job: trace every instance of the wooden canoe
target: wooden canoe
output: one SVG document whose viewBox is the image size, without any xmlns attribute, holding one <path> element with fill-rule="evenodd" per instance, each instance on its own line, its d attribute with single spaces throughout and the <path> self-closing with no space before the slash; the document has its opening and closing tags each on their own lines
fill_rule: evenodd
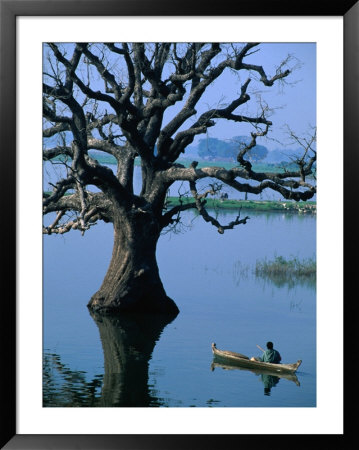
<svg viewBox="0 0 359 450">
<path fill-rule="evenodd" d="M 257 361 L 250 360 L 248 356 L 238 353 L 230 351 L 221 350 L 217 349 L 216 344 L 212 342 L 212 351 L 214 356 L 222 360 L 226 360 L 228 364 L 229 363 L 238 365 L 242 367 L 256 369 L 267 370 L 273 373 L 295 373 L 303 360 L 298 360 L 295 364 L 276 364 Z"/>
</svg>

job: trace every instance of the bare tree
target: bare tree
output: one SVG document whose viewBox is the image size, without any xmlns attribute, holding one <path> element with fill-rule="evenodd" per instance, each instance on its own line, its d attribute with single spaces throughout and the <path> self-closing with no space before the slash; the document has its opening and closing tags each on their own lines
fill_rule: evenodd
<svg viewBox="0 0 359 450">
<path fill-rule="evenodd" d="M 199 193 L 197 182 L 208 177 L 241 192 L 260 194 L 265 189 L 271 189 L 280 193 L 283 198 L 297 201 L 310 199 L 317 191 L 307 178 L 312 172 L 317 155 L 312 145 L 307 145 L 301 158 L 297 158 L 298 170 L 279 173 L 261 173 L 254 171 L 246 154 L 255 146 L 258 137 L 266 136 L 272 125 L 267 116 L 268 106 L 258 108 L 255 115 L 242 115 L 239 110 L 251 100 L 248 89 L 253 77 L 266 88 L 285 80 L 292 71 L 286 64 L 279 64 L 275 74 L 269 77 L 263 67 L 246 62 L 249 55 L 258 50 L 258 43 L 236 44 L 204 43 L 177 44 L 173 43 L 151 43 L 58 44 L 50 43 L 44 46 L 43 105 L 44 129 L 44 161 L 61 160 L 65 167 L 64 176 L 52 186 L 51 192 L 45 191 L 43 197 L 43 214 L 57 213 L 53 223 L 43 228 L 44 233 L 64 233 L 75 228 L 83 233 L 93 224 L 100 220 L 113 223 L 114 244 L 111 262 L 101 287 L 92 297 L 88 305 L 91 310 L 109 313 L 115 311 L 141 311 L 177 313 L 178 309 L 173 300 L 167 296 L 161 281 L 156 260 L 156 245 L 162 231 L 176 222 L 181 211 L 193 208 L 220 233 L 246 222 L 248 218 L 237 216 L 228 224 L 222 224 L 206 210 L 206 197 L 217 192 L 218 183 L 203 193 Z M 253 127 L 250 144 L 238 148 L 237 163 L 230 169 L 219 167 L 199 167 L 195 160 L 188 168 L 176 162 L 197 135 L 203 134 L 222 119 Z M 206 90 L 228 70 L 246 76 L 239 92 L 225 105 L 197 110 Z M 188 184 L 193 200 L 168 208 L 166 194 L 171 185 L 179 179 Z M 109 154 L 116 159 L 117 168 L 115 172 L 100 163 L 88 153 L 94 149 Z M 142 189 L 138 195 L 134 194 L 133 179 L 136 156 L 141 161 Z"/>
</svg>

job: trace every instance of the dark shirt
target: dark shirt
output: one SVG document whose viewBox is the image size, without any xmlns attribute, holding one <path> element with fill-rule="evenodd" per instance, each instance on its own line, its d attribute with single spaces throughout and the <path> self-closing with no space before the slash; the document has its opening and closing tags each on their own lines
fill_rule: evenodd
<svg viewBox="0 0 359 450">
<path fill-rule="evenodd" d="M 263 354 L 261 358 L 259 359 L 261 360 L 259 361 L 272 363 L 279 364 L 281 360 L 281 357 L 278 351 L 274 349 L 267 349 Z"/>
</svg>

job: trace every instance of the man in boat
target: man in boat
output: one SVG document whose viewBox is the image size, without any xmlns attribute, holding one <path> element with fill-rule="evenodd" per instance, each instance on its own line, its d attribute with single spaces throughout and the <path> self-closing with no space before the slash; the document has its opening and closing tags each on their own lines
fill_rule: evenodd
<svg viewBox="0 0 359 450">
<path fill-rule="evenodd" d="M 279 352 L 273 348 L 273 343 L 269 341 L 266 345 L 267 346 L 267 350 L 263 351 L 263 355 L 261 357 L 257 358 L 253 357 L 252 360 L 256 360 L 262 362 L 266 362 L 270 363 L 279 364 L 281 360 L 281 356 Z"/>
</svg>

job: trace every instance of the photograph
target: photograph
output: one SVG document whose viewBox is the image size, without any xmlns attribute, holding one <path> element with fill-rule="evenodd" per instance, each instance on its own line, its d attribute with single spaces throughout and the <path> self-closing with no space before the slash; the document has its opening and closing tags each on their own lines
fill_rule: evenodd
<svg viewBox="0 0 359 450">
<path fill-rule="evenodd" d="M 43 50 L 43 150 L 44 348 L 43 407 L 265 407 L 316 406 L 316 43 L 124 43 L 45 43 Z"/>
<path fill-rule="evenodd" d="M 3 357 L 4 395 L 0 449 L 73 449 L 207 449 L 276 441 L 286 447 L 294 436 L 302 446 L 317 438 L 340 445 L 352 429 L 352 419 L 344 418 L 344 347 L 344 326 L 351 333 L 355 304 L 344 304 L 344 282 L 349 282 L 344 267 L 344 204 L 348 212 L 358 159 L 354 150 L 358 132 L 358 58 L 356 47 L 359 6 L 354 0 L 330 7 L 278 3 L 270 12 L 265 5 L 220 6 L 182 3 L 176 11 L 161 0 L 103 1 L 89 0 L 85 14 L 81 2 L 0 0 L 1 93 L 0 114 L 2 182 L 8 220 L 2 222 L 2 251 L 10 257 L 1 275 L 6 284 Z M 346 256 L 355 249 L 346 245 Z M 346 228 L 355 222 L 348 216 Z"/>
</svg>

